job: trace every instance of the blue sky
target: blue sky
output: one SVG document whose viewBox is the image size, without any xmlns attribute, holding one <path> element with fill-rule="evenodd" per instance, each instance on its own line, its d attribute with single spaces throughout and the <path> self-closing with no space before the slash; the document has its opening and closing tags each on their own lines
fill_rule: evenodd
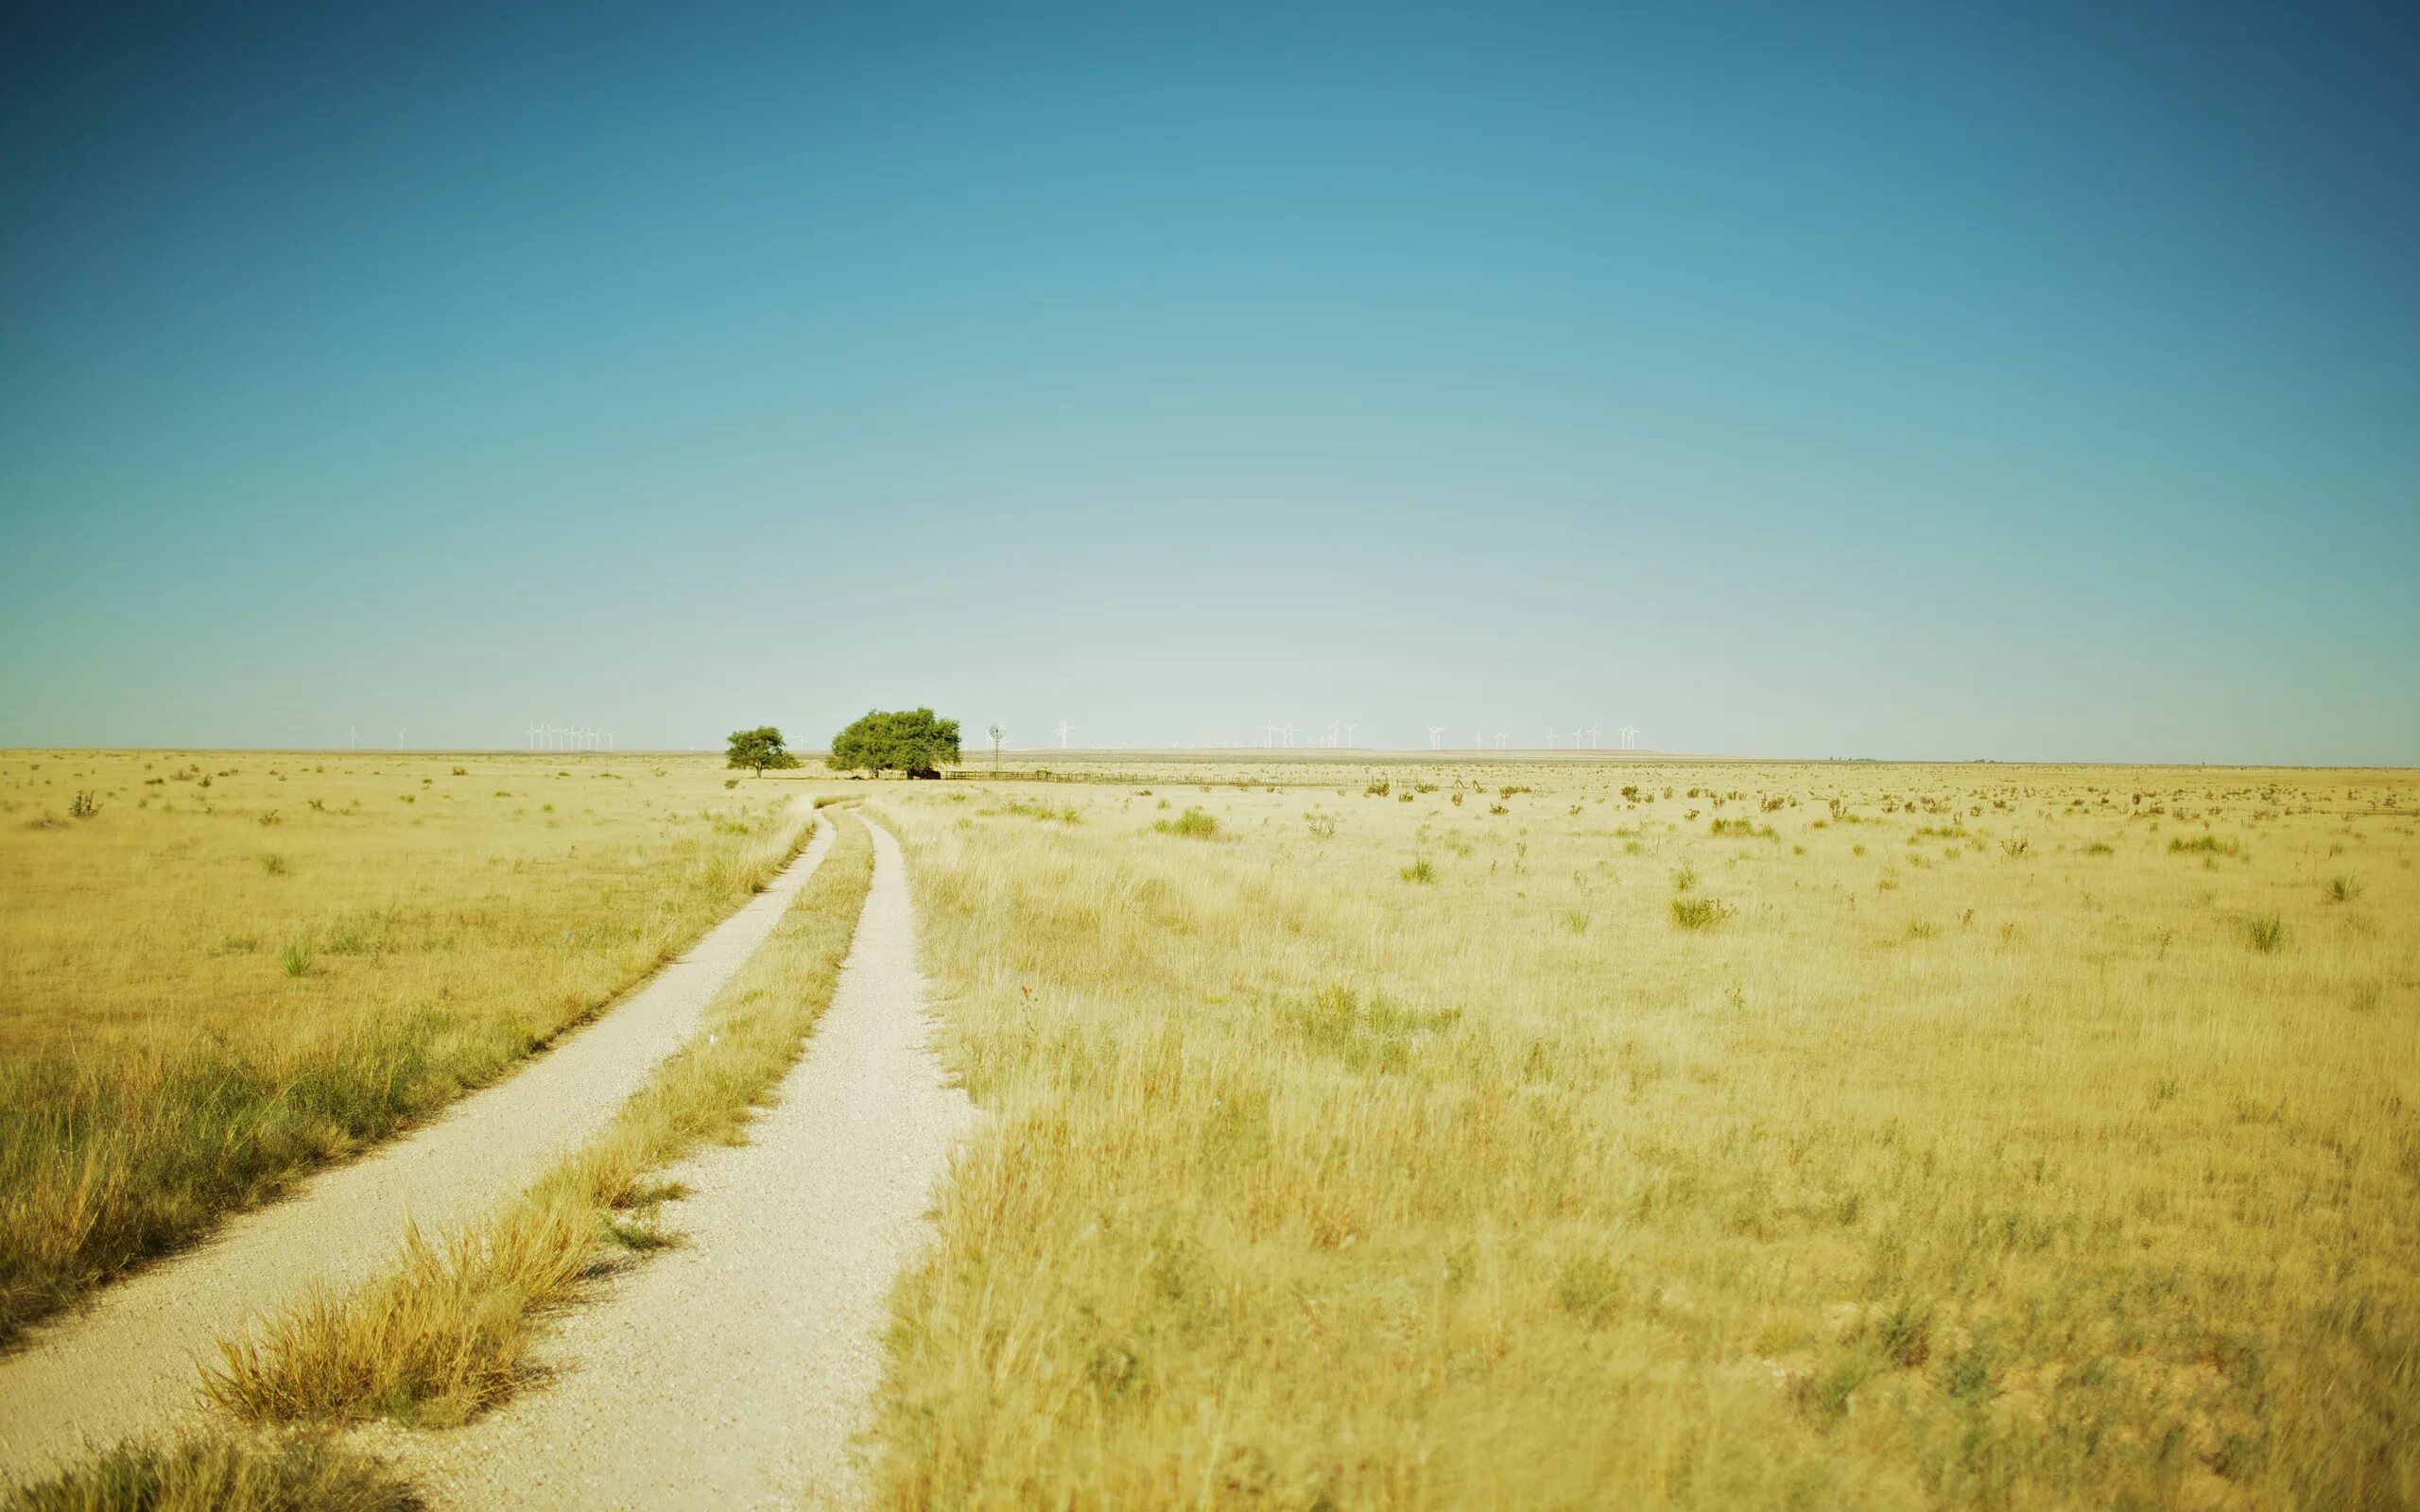
<svg viewBox="0 0 2420 1512">
<path fill-rule="evenodd" d="M 533 717 L 615 729 L 622 745 L 696 746 L 769 720 L 811 742 L 869 707 L 929 704 L 1023 744 L 1213 742 L 1346 717 L 1366 746 L 1634 724 L 1654 748 L 1747 755 L 2420 763 L 2420 24 L 2408 8 L 1899 7 L 1076 8 L 1072 7 L 317 8 L 11 19 L 0 59 L 0 744 L 334 744 L 510 745 Z"/>
</svg>

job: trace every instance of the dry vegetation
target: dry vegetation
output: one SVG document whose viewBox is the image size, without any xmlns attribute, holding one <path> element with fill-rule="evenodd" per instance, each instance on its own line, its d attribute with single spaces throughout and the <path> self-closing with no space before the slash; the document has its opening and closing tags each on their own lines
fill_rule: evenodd
<svg viewBox="0 0 2420 1512">
<path fill-rule="evenodd" d="M 752 1110 L 769 1098 L 829 1005 L 872 876 L 872 850 L 863 826 L 851 819 L 766 944 L 707 1007 L 698 1035 L 664 1063 L 596 1140 L 544 1178 L 510 1210 L 435 1244 L 413 1234 L 394 1270 L 348 1295 L 320 1295 L 272 1323 L 261 1338 L 225 1342 L 221 1365 L 207 1375 L 208 1393 L 221 1406 L 250 1421 L 343 1423 L 377 1417 L 425 1429 L 454 1426 L 496 1404 L 521 1382 L 525 1350 L 546 1310 L 568 1302 L 612 1253 L 644 1252 L 666 1242 L 652 1220 L 655 1208 L 677 1192 L 656 1177 L 662 1169 L 705 1140 L 740 1141 Z"/>
<path fill-rule="evenodd" d="M 411 1512 L 422 1504 L 406 1486 L 372 1459 L 317 1437 L 245 1439 L 228 1438 L 186 1441 L 174 1446 L 136 1445 L 116 1450 L 81 1468 L 12 1493 L 7 1503 L 11 1512 Z"/>
<path fill-rule="evenodd" d="M 2409 774 L 1559 763 L 1555 765 L 1134 766 L 1129 785 L 886 788 L 877 808 L 908 845 L 927 967 L 947 997 L 948 1054 L 993 1121 L 947 1192 L 939 1250 L 901 1289 L 881 1424 L 883 1501 L 890 1506 L 2406 1506 L 2420 1499 L 2420 782 Z"/>
<path fill-rule="evenodd" d="M 264 1200 L 302 1171 L 379 1139 L 506 1069 L 668 958 L 758 886 L 795 847 L 804 819 L 775 782 L 732 787 L 707 761 L 561 755 L 467 759 L 402 754 L 48 753 L 0 755 L 0 1337 L 131 1263 L 194 1237 L 221 1213 Z"/>
</svg>

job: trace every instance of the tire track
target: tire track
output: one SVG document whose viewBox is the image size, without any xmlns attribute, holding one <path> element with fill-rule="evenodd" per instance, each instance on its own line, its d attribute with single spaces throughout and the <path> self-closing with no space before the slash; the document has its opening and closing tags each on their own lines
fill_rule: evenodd
<svg viewBox="0 0 2420 1512">
<path fill-rule="evenodd" d="M 873 883 L 830 1006 L 744 1147 L 710 1149 L 666 1173 L 688 1193 L 661 1211 L 679 1245 L 619 1276 L 596 1301 L 570 1312 L 538 1356 L 554 1379 L 469 1427 L 433 1435 L 378 1431 L 370 1441 L 394 1453 L 437 1506 L 480 1509 L 759 1507 L 856 1503 L 865 1490 L 853 1449 L 880 1380 L 890 1288 L 929 1235 L 928 1206 L 975 1110 L 926 1046 L 927 1017 L 903 855 L 893 836 L 868 820 L 875 855 Z"/>
<path fill-rule="evenodd" d="M 508 1198 L 599 1129 L 661 1060 L 689 1038 L 708 1002 L 767 937 L 832 844 L 833 824 L 819 813 L 812 842 L 759 893 L 632 992 L 502 1081 L 464 1097 L 441 1116 L 349 1164 L 315 1175 L 287 1199 L 230 1220 L 209 1240 L 112 1285 L 86 1307 L 30 1331 L 23 1347 L 0 1361 L 0 1487 L 36 1478 L 133 1435 L 174 1431 L 200 1420 L 197 1362 L 215 1359 L 217 1340 L 236 1337 L 298 1300 L 314 1285 L 346 1290 L 389 1261 L 408 1224 L 438 1231 Z"/>
</svg>

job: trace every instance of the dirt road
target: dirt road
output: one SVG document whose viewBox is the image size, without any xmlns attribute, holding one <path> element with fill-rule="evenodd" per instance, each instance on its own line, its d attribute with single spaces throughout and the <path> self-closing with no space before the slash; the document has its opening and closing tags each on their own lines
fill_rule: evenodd
<svg viewBox="0 0 2420 1512">
<path fill-rule="evenodd" d="M 851 1448 L 879 1378 L 889 1290 L 928 1233 L 926 1208 L 974 1110 L 926 1047 L 925 985 L 915 967 L 912 917 L 902 852 L 890 834 L 869 823 L 876 850 L 873 885 L 831 1005 L 744 1147 L 712 1147 L 669 1174 L 691 1193 L 663 1211 L 680 1245 L 629 1269 L 596 1299 L 569 1313 L 538 1359 L 555 1377 L 468 1428 L 442 1435 L 372 1435 L 439 1507 L 511 1509 L 746 1507 L 851 1504 L 862 1492 Z"/>
<path fill-rule="evenodd" d="M 408 1223 L 433 1232 L 500 1204 L 599 1129 L 660 1060 L 688 1039 L 708 1001 L 766 938 L 830 846 L 832 823 L 819 815 L 812 843 L 768 887 L 629 997 L 502 1082 L 465 1098 L 441 1118 L 346 1166 L 321 1173 L 286 1200 L 231 1221 L 212 1240 L 105 1290 L 93 1305 L 33 1332 L 24 1347 L 0 1361 L 0 1487 L 40 1474 L 132 1434 L 175 1429 L 199 1414 L 197 1360 L 215 1360 L 215 1347 L 298 1299 L 315 1283 L 340 1289 L 358 1282 L 392 1257 Z"/>
</svg>

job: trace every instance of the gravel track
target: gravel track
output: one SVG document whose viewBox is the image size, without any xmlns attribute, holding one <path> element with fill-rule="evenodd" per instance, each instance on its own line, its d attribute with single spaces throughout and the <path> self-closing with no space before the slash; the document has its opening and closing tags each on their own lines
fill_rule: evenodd
<svg viewBox="0 0 2420 1512">
<path fill-rule="evenodd" d="M 24 1346 L 0 1360 L 0 1486 L 43 1475 L 131 1435 L 175 1430 L 199 1418 L 198 1361 L 215 1361 L 216 1341 L 235 1337 L 320 1285 L 341 1290 L 363 1281 L 392 1258 L 408 1224 L 435 1232 L 504 1202 L 597 1131 L 663 1058 L 687 1040 L 710 999 L 765 940 L 829 848 L 835 831 L 828 817 L 813 815 L 814 839 L 768 886 L 632 993 L 500 1082 L 465 1097 L 437 1118 L 351 1163 L 318 1174 L 286 1199 L 226 1222 L 211 1239 L 106 1288 L 91 1305 L 32 1331 Z"/>
<path fill-rule="evenodd" d="M 925 984 L 915 966 L 912 914 L 900 847 L 870 821 L 875 858 L 872 885 L 832 1002 L 770 1108 L 750 1125 L 748 1145 L 709 1148 L 668 1172 L 689 1194 L 662 1210 L 678 1246 L 626 1268 L 591 1302 L 568 1312 L 536 1358 L 551 1378 L 472 1426 L 440 1435 L 377 1431 L 367 1441 L 394 1455 L 437 1508 L 748 1508 L 855 1504 L 865 1491 L 853 1443 L 865 1425 L 884 1363 L 882 1337 L 893 1280 L 929 1236 L 928 1206 L 975 1110 L 928 1049 Z"/>
</svg>

